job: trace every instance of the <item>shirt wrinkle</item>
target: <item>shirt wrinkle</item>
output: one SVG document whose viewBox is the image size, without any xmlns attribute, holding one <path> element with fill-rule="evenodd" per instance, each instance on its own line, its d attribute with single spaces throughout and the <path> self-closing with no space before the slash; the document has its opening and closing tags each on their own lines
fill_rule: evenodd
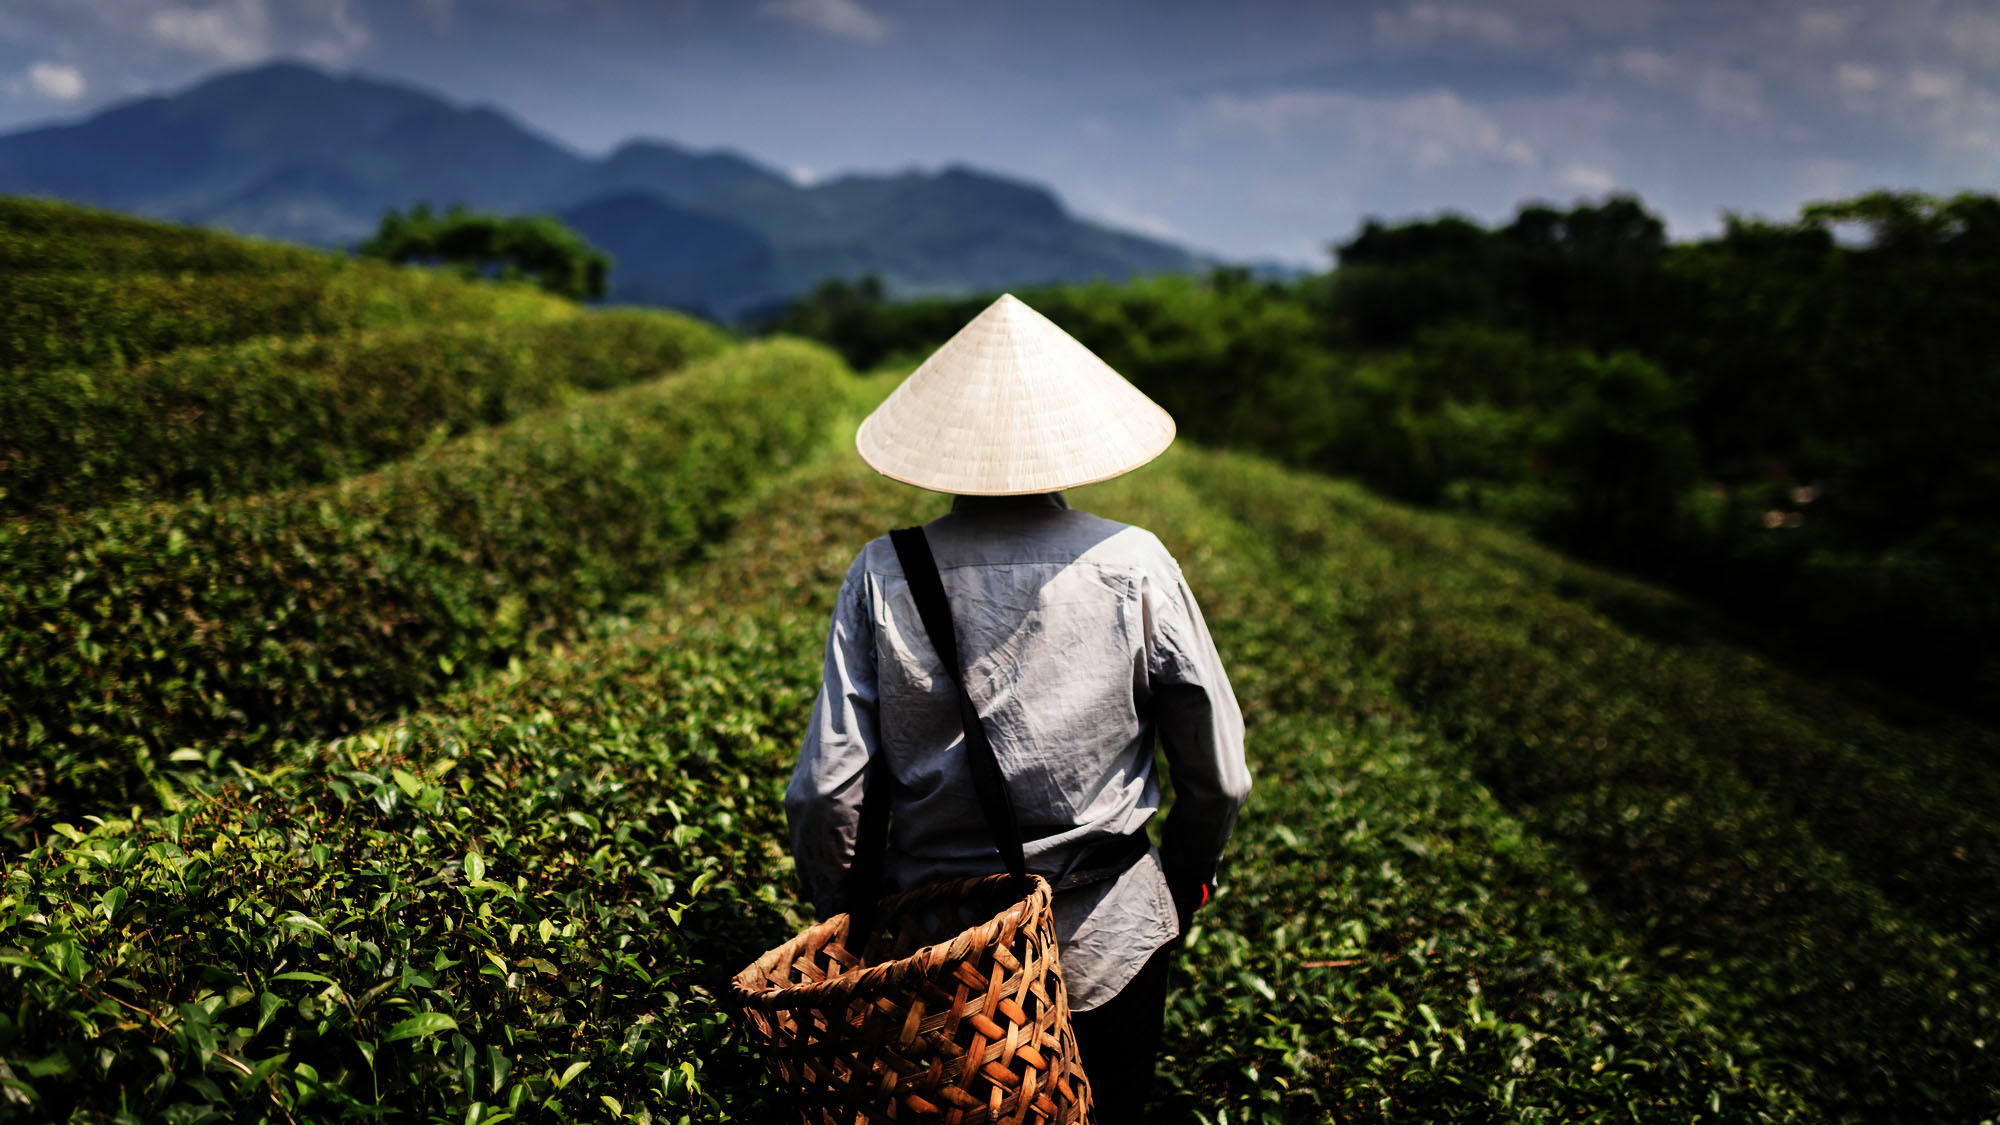
<svg viewBox="0 0 2000 1125">
<path fill-rule="evenodd" d="M 1178 793 L 1159 846 L 1118 878 L 1057 895 L 1056 932 L 1072 1008 L 1087 1011 L 1117 994 L 1152 952 L 1179 933 L 1166 878 L 1210 880 L 1249 787 L 1240 712 L 1198 608 L 1173 558 L 1150 532 L 1071 509 L 1059 493 L 1024 497 L 956 497 L 951 512 L 925 526 L 954 616 L 970 692 L 987 726 L 1020 822 L 1029 869 L 1054 881 L 1074 868 L 1092 847 L 1145 827 L 1161 804 L 1152 749 L 1156 730 Z M 823 916 L 838 910 L 839 887 L 851 863 L 868 761 L 882 752 L 893 783 L 890 849 L 884 865 L 889 892 L 1001 868 L 968 774 L 954 690 L 924 630 L 892 545 L 885 535 L 861 549 L 842 584 L 828 633 L 823 679 L 786 799 L 794 852 L 805 889 Z"/>
</svg>

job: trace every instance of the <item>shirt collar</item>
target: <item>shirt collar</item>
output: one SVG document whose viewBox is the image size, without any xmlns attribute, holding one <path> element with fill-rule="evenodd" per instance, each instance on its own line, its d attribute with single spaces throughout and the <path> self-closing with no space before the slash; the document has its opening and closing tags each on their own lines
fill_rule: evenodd
<svg viewBox="0 0 2000 1125">
<path fill-rule="evenodd" d="M 997 496 L 982 496 L 954 495 L 950 511 L 956 513 L 971 513 L 1044 509 L 1069 510 L 1069 505 L 1060 491 L 1047 493 Z"/>
</svg>

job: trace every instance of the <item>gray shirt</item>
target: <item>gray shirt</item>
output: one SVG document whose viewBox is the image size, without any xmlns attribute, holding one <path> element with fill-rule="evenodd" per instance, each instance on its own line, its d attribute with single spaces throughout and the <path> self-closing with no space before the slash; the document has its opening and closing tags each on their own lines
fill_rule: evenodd
<svg viewBox="0 0 2000 1125">
<path fill-rule="evenodd" d="M 1159 846 L 1117 879 L 1062 892 L 1054 903 L 1058 941 L 1072 1008 L 1086 1011 L 1112 998 L 1178 927 L 1163 870 L 1189 883 L 1210 881 L 1250 785 L 1240 712 L 1201 614 L 1173 558 L 1152 533 L 1070 509 L 1058 493 L 1041 496 L 955 499 L 951 513 L 925 527 L 953 612 L 970 692 L 987 726 L 1021 826 L 1029 869 L 1054 881 L 1070 871 L 1091 847 L 1141 829 L 1160 806 L 1151 742 L 1157 730 L 1177 793 Z M 970 779 L 952 684 L 929 642 L 892 546 L 885 535 L 864 547 L 843 580 L 827 641 L 823 682 L 785 799 L 794 853 L 808 893 L 823 916 L 831 912 L 852 859 L 870 757 L 881 752 L 893 779 L 891 845 L 884 865 L 888 891 L 1002 869 Z"/>
</svg>

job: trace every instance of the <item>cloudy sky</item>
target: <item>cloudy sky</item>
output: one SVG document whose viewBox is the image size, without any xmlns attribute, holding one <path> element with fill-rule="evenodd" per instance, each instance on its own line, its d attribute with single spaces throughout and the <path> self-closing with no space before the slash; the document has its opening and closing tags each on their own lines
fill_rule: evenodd
<svg viewBox="0 0 2000 1125">
<path fill-rule="evenodd" d="M 1365 216 L 1397 217 L 1449 208 L 1497 219 L 1528 197 L 1566 201 L 1615 189 L 1637 191 L 1682 236 L 1716 228 L 1722 210 L 1783 215 L 1800 202 L 1884 185 L 1938 191 L 2000 189 L 2000 0 L 1353 0 L 138 0 L 0 0 L 0 129 L 77 116 L 146 92 L 178 89 L 206 74 L 283 56 L 407 80 L 462 102 L 487 102 L 587 154 L 639 135 L 737 149 L 802 178 L 964 162 L 1049 183 L 1078 212 L 1232 256 L 1317 262 Z"/>
</svg>

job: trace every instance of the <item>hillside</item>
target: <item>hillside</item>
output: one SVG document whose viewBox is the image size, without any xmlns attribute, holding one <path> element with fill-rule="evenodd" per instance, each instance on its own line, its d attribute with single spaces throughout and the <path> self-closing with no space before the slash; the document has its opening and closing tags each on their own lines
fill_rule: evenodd
<svg viewBox="0 0 2000 1125">
<path fill-rule="evenodd" d="M 726 318 L 809 290 L 822 279 L 878 273 L 896 293 L 946 292 L 1198 270 L 1204 262 L 1183 248 L 1078 220 L 1046 189 L 960 166 L 934 174 L 854 175 L 807 187 L 735 152 L 694 152 L 660 140 L 632 140 L 602 159 L 590 160 L 490 107 L 461 107 L 404 84 L 282 62 L 210 78 L 187 90 L 119 105 L 82 121 L 0 135 L 0 193 L 38 195 L 328 247 L 353 246 L 373 232 L 384 211 L 426 202 L 502 212 L 598 215 L 615 203 L 620 221 L 592 223 L 593 240 L 616 258 L 614 300 L 668 304 Z"/>
<path fill-rule="evenodd" d="M 772 1110 L 717 1001 L 725 976 L 801 924 L 779 800 L 814 689 L 831 596 L 862 541 L 941 510 L 942 499 L 880 479 L 852 455 L 852 428 L 897 376 L 856 379 L 815 346 L 706 342 L 614 386 L 582 387 L 399 450 L 322 456 L 349 438 L 317 431 L 269 451 L 270 482 L 186 490 L 141 471 L 65 510 L 21 509 L 0 526 L 0 576 L 4 648 L 36 636 L 38 657 L 0 664 L 0 754 L 31 801 L 0 808 L 0 1105 L 29 1119 L 220 1118 L 249 1121 L 570 1119 L 770 1121 Z M 1175 981 L 1161 1120 L 1977 1120 L 1998 1098 L 2000 738 L 1988 728 L 1800 675 L 1730 644 L 1723 624 L 1661 590 L 1585 567 L 1495 527 L 1384 501 L 1354 485 L 1184 443 L 1143 471 L 1071 494 L 1075 505 L 1155 529 L 1184 565 L 1244 703 L 1257 788 Z M 204 263 L 220 277 L 313 277 L 335 265 L 87 212 L 42 207 L 0 222 L 18 259 Z M 17 351 L 9 386 L 71 386 L 85 369 L 113 379 L 230 356 L 228 384 L 149 377 L 159 386 L 253 393 L 318 332 L 375 331 L 305 319 L 257 352 L 150 338 L 143 361 L 113 364 L 152 291 L 130 286 L 92 345 Z M 388 271 L 355 276 L 372 314 L 435 344 L 439 386 L 519 378 L 458 344 L 514 296 L 441 278 L 447 301 Z M 64 395 L 76 416 L 128 428 L 113 398 Z M 554 303 L 547 323 L 611 324 Z M 627 328 L 611 354 L 636 354 L 652 337 Z M 366 382 L 367 350 L 341 370 Z M 281 417 L 276 397 L 244 417 Z"/>
</svg>

